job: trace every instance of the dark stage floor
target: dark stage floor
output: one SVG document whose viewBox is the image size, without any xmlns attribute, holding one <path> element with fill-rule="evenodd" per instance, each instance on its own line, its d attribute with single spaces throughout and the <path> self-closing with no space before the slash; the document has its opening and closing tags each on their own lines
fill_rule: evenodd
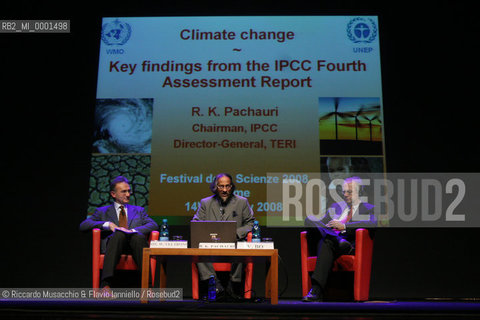
<svg viewBox="0 0 480 320">
<path fill-rule="evenodd" d="M 211 303 L 188 300 L 176 302 L 157 302 L 151 303 L 103 301 L 87 302 L 78 301 L 72 302 L 51 302 L 17 301 L 0 300 L 0 319 L 315 319 L 321 318 L 328 319 L 407 319 L 461 319 L 480 319 L 480 301 L 385 301 L 356 303 L 346 302 L 303 303 L 297 300 L 280 300 L 279 304 L 274 306 L 267 303 Z"/>
</svg>

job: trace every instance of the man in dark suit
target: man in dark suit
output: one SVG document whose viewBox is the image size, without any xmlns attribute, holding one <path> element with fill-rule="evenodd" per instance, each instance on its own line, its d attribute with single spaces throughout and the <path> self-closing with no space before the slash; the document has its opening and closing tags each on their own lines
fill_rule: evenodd
<svg viewBox="0 0 480 320">
<path fill-rule="evenodd" d="M 122 176 L 118 176 L 110 183 L 110 194 L 114 200 L 114 204 L 96 209 L 95 213 L 80 224 L 80 231 L 90 231 L 95 228 L 103 229 L 102 236 L 101 251 L 105 253 L 100 288 L 109 288 L 114 277 L 115 268 L 120 258 L 121 254 L 131 251 L 133 258 L 140 270 L 142 264 L 143 248 L 148 247 L 147 237 L 150 232 L 158 229 L 158 224 L 148 216 L 144 208 L 128 204 L 131 196 L 131 191 L 128 180 Z"/>
<path fill-rule="evenodd" d="M 254 221 L 253 211 L 250 206 L 247 199 L 233 194 L 235 187 L 231 176 L 227 173 L 222 173 L 217 175 L 211 184 L 210 189 L 214 195 L 201 200 L 201 204 L 192 220 L 195 221 L 237 221 L 237 241 L 244 240 L 253 227 Z M 242 263 L 233 263 L 231 269 L 230 280 L 227 287 L 227 293 L 237 299 L 240 292 L 240 284 L 242 276 Z M 219 296 L 223 293 L 224 289 L 221 283 L 218 279 L 212 264 L 210 263 L 197 263 L 200 280 L 205 281 L 214 276 L 216 281 L 217 291 Z"/>
<path fill-rule="evenodd" d="M 355 233 L 357 228 L 374 228 L 376 225 L 376 219 L 373 211 L 374 206 L 367 203 L 361 202 L 359 194 L 363 183 L 359 177 L 352 177 L 344 180 L 342 188 L 344 201 L 333 204 L 329 209 L 326 215 L 321 219 L 308 215 L 305 221 L 305 226 L 308 231 L 309 243 L 313 243 L 317 244 L 317 260 L 316 265 L 311 277 L 312 287 L 308 294 L 302 300 L 305 302 L 322 301 L 327 281 L 335 259 L 344 254 L 354 254 L 355 244 Z"/>
</svg>

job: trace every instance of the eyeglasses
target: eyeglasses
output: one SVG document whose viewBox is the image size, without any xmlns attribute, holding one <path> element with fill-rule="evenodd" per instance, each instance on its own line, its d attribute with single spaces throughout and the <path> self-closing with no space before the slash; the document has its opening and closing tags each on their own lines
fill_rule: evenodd
<svg viewBox="0 0 480 320">
<path fill-rule="evenodd" d="M 217 188 L 223 190 L 228 190 L 232 188 L 232 185 L 230 184 L 228 185 L 217 185 Z"/>
</svg>

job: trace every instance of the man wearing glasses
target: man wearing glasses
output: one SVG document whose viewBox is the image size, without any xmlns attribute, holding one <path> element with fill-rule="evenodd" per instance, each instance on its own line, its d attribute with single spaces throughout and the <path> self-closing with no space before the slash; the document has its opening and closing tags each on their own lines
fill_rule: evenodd
<svg viewBox="0 0 480 320">
<path fill-rule="evenodd" d="M 307 216 L 305 222 L 305 226 L 308 230 L 308 242 L 317 245 L 317 260 L 314 271 L 311 276 L 312 286 L 311 290 L 302 300 L 306 302 L 323 301 L 323 295 L 330 271 L 333 265 L 334 260 L 341 255 L 348 254 L 353 254 L 355 245 L 355 233 L 357 228 L 374 228 L 376 225 L 376 219 L 374 215 L 374 206 L 368 203 L 361 201 L 362 180 L 358 177 L 351 177 L 344 180 L 342 188 L 343 197 L 344 201 L 334 203 L 323 217 Z"/>
<path fill-rule="evenodd" d="M 100 286 L 108 293 L 113 280 L 116 267 L 121 255 L 126 252 L 131 252 L 134 260 L 139 267 L 138 270 L 142 270 L 141 267 L 143 252 L 143 248 L 148 247 L 147 238 L 149 233 L 158 229 L 157 223 L 150 218 L 143 207 L 136 206 L 129 204 L 132 193 L 128 179 L 122 176 L 118 176 L 110 183 L 110 194 L 115 203 L 96 209 L 93 215 L 89 217 L 80 224 L 80 231 L 86 232 L 98 227 L 102 232 L 101 251 L 105 253 L 102 275 Z"/>
<path fill-rule="evenodd" d="M 234 194 L 235 187 L 231 175 L 227 173 L 219 173 L 211 184 L 210 189 L 214 195 L 201 200 L 201 204 L 192 221 L 237 221 L 237 241 L 244 240 L 253 227 L 254 221 L 253 211 L 250 206 L 247 199 Z M 227 294 L 234 298 L 239 298 L 241 293 L 242 263 L 233 263 L 231 268 L 230 279 L 227 288 Z M 200 280 L 207 281 L 212 276 L 214 276 L 217 289 L 217 297 L 221 297 L 224 292 L 224 287 L 218 279 L 212 263 L 197 263 Z"/>
</svg>

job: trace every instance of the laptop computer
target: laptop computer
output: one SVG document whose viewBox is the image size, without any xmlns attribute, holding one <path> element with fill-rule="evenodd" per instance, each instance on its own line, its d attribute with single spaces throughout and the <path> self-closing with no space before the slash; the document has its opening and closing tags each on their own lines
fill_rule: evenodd
<svg viewBox="0 0 480 320">
<path fill-rule="evenodd" d="M 236 233 L 237 225 L 236 221 L 191 221 L 190 226 L 190 248 L 199 248 L 199 243 L 204 242 L 216 242 L 229 243 L 236 242 L 237 238 Z M 219 241 L 215 241 L 216 238 Z"/>
</svg>

